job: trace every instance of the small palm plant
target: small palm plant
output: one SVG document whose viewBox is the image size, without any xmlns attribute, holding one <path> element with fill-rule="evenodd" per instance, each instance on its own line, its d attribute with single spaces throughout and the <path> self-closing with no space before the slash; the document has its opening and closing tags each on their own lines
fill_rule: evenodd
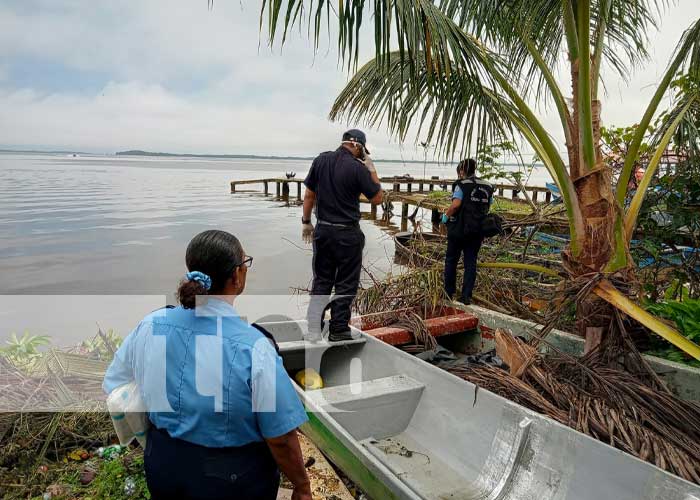
<svg viewBox="0 0 700 500">
<path fill-rule="evenodd" d="M 6 341 L 6 346 L 0 349 L 0 354 L 5 356 L 16 365 L 24 367 L 29 366 L 41 355 L 39 348 L 43 346 L 48 346 L 51 342 L 50 337 L 45 335 L 30 335 L 29 331 L 25 330 L 22 336 L 19 338 L 15 332 L 11 333 L 10 339 Z"/>
</svg>

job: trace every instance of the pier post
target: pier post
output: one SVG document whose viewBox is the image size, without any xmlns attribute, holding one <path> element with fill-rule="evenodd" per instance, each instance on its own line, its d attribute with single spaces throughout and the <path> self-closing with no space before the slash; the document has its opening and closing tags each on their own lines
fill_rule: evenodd
<svg viewBox="0 0 700 500">
<path fill-rule="evenodd" d="M 235 182 L 231 182 L 230 185 L 230 191 L 232 194 L 236 192 L 236 184 Z"/>
<path fill-rule="evenodd" d="M 268 181 L 263 181 L 264 187 L 264 194 L 267 195 L 269 194 L 269 190 Z"/>
<path fill-rule="evenodd" d="M 545 194 L 545 200 L 548 204 L 551 200 L 551 191 L 548 190 Z"/>
<path fill-rule="evenodd" d="M 499 187 L 498 190 L 498 195 L 501 197 L 505 196 L 504 195 L 504 191 L 503 187 Z"/>
<path fill-rule="evenodd" d="M 423 192 L 424 188 L 424 184 L 425 183 L 421 182 L 419 184 L 419 192 Z"/>
<path fill-rule="evenodd" d="M 519 190 L 514 188 L 512 190 L 512 199 L 514 200 L 518 198 L 518 196 Z"/>
<path fill-rule="evenodd" d="M 537 202 L 538 196 L 538 191 L 536 190 L 534 190 L 532 194 L 532 200 L 533 202 Z"/>
<path fill-rule="evenodd" d="M 402 203 L 401 214 L 401 220 L 400 225 L 401 231 L 406 231 L 407 229 L 408 213 L 409 205 L 406 203 Z"/>
<path fill-rule="evenodd" d="M 276 197 L 280 197 L 281 184 L 278 180 L 276 183 Z"/>
<path fill-rule="evenodd" d="M 447 184 L 445 183 L 443 183 L 442 186 L 441 185 L 443 191 L 447 191 Z"/>
<path fill-rule="evenodd" d="M 397 192 L 396 193 L 400 192 L 400 184 L 395 182 L 393 185 L 393 192 Z"/>
<path fill-rule="evenodd" d="M 290 190 L 288 182 L 282 182 L 282 196 L 288 199 Z"/>
<path fill-rule="evenodd" d="M 410 193 L 412 192 L 412 183 L 409 181 L 407 185 L 407 192 Z"/>
<path fill-rule="evenodd" d="M 431 182 L 429 186 L 429 191 L 432 192 L 434 191 L 434 183 Z M 438 180 L 439 178 L 439 176 L 431 176 L 431 180 Z"/>
<path fill-rule="evenodd" d="M 302 184 L 301 182 L 297 182 L 297 197 L 300 201 L 302 197 L 302 192 L 301 188 Z"/>
</svg>

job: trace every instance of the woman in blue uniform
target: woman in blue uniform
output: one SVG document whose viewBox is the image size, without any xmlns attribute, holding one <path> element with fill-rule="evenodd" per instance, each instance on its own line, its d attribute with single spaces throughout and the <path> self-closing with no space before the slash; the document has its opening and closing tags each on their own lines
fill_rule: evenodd
<svg viewBox="0 0 700 500">
<path fill-rule="evenodd" d="M 272 343 L 259 331 L 241 319 L 233 307 L 234 299 L 243 292 L 252 257 L 246 256 L 238 239 L 227 232 L 212 230 L 196 235 L 187 248 L 186 264 L 189 271 L 176 292 L 181 306 L 161 309 L 147 316 L 123 342 L 105 376 L 103 387 L 109 393 L 119 386 L 134 381 L 138 384 L 151 423 L 145 453 L 145 467 L 147 483 L 153 499 L 276 499 L 280 468 L 294 485 L 294 500 L 311 500 L 310 488 L 296 432 L 307 417 Z"/>
</svg>

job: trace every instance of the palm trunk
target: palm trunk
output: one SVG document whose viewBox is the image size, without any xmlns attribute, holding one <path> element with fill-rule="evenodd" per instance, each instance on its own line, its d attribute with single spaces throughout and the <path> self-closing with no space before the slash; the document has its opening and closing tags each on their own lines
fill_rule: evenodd
<svg viewBox="0 0 700 500">
<path fill-rule="evenodd" d="M 568 249 L 563 254 L 563 263 L 573 280 L 586 275 L 605 272 L 618 251 L 617 243 L 623 234 L 623 210 L 615 201 L 612 182 L 612 173 L 603 162 L 600 145 L 601 113 L 601 101 L 593 101 L 592 106 L 593 129 L 595 145 L 595 165 L 585 165 L 580 145 L 581 141 L 579 121 L 580 112 L 578 99 L 574 98 L 573 103 L 571 144 L 567 144 L 570 174 L 573 180 L 584 221 L 585 231 L 580 255 L 576 259 Z M 595 295 L 591 294 L 576 305 L 576 333 L 588 340 L 587 347 L 592 348 L 597 346 L 603 339 L 612 318 L 612 306 Z M 578 65 L 576 60 L 571 63 L 572 87 L 573 95 L 576 96 L 578 91 Z M 631 282 L 633 278 L 633 270 L 627 265 L 620 270 L 620 277 L 626 282 Z M 629 249 L 624 247 L 625 262 L 629 264 Z"/>
</svg>

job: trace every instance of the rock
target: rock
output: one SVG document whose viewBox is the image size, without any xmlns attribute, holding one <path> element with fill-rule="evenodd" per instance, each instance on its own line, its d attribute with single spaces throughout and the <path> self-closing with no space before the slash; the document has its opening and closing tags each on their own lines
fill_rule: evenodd
<svg viewBox="0 0 700 500">
<path fill-rule="evenodd" d="M 70 494 L 71 489 L 69 485 L 55 483 L 48 486 L 43 496 L 44 500 L 52 498 L 66 496 Z"/>
<path fill-rule="evenodd" d="M 86 467 L 81 470 L 80 475 L 80 480 L 81 484 L 86 485 L 90 484 L 94 479 L 96 475 L 96 471 L 90 467 Z"/>
<path fill-rule="evenodd" d="M 277 500 L 291 500 L 293 492 L 293 490 L 284 488 L 279 488 L 278 493 Z"/>
<path fill-rule="evenodd" d="M 124 494 L 127 496 L 132 496 L 136 491 L 136 484 L 133 478 L 128 476 L 125 480 L 124 489 Z"/>
</svg>

